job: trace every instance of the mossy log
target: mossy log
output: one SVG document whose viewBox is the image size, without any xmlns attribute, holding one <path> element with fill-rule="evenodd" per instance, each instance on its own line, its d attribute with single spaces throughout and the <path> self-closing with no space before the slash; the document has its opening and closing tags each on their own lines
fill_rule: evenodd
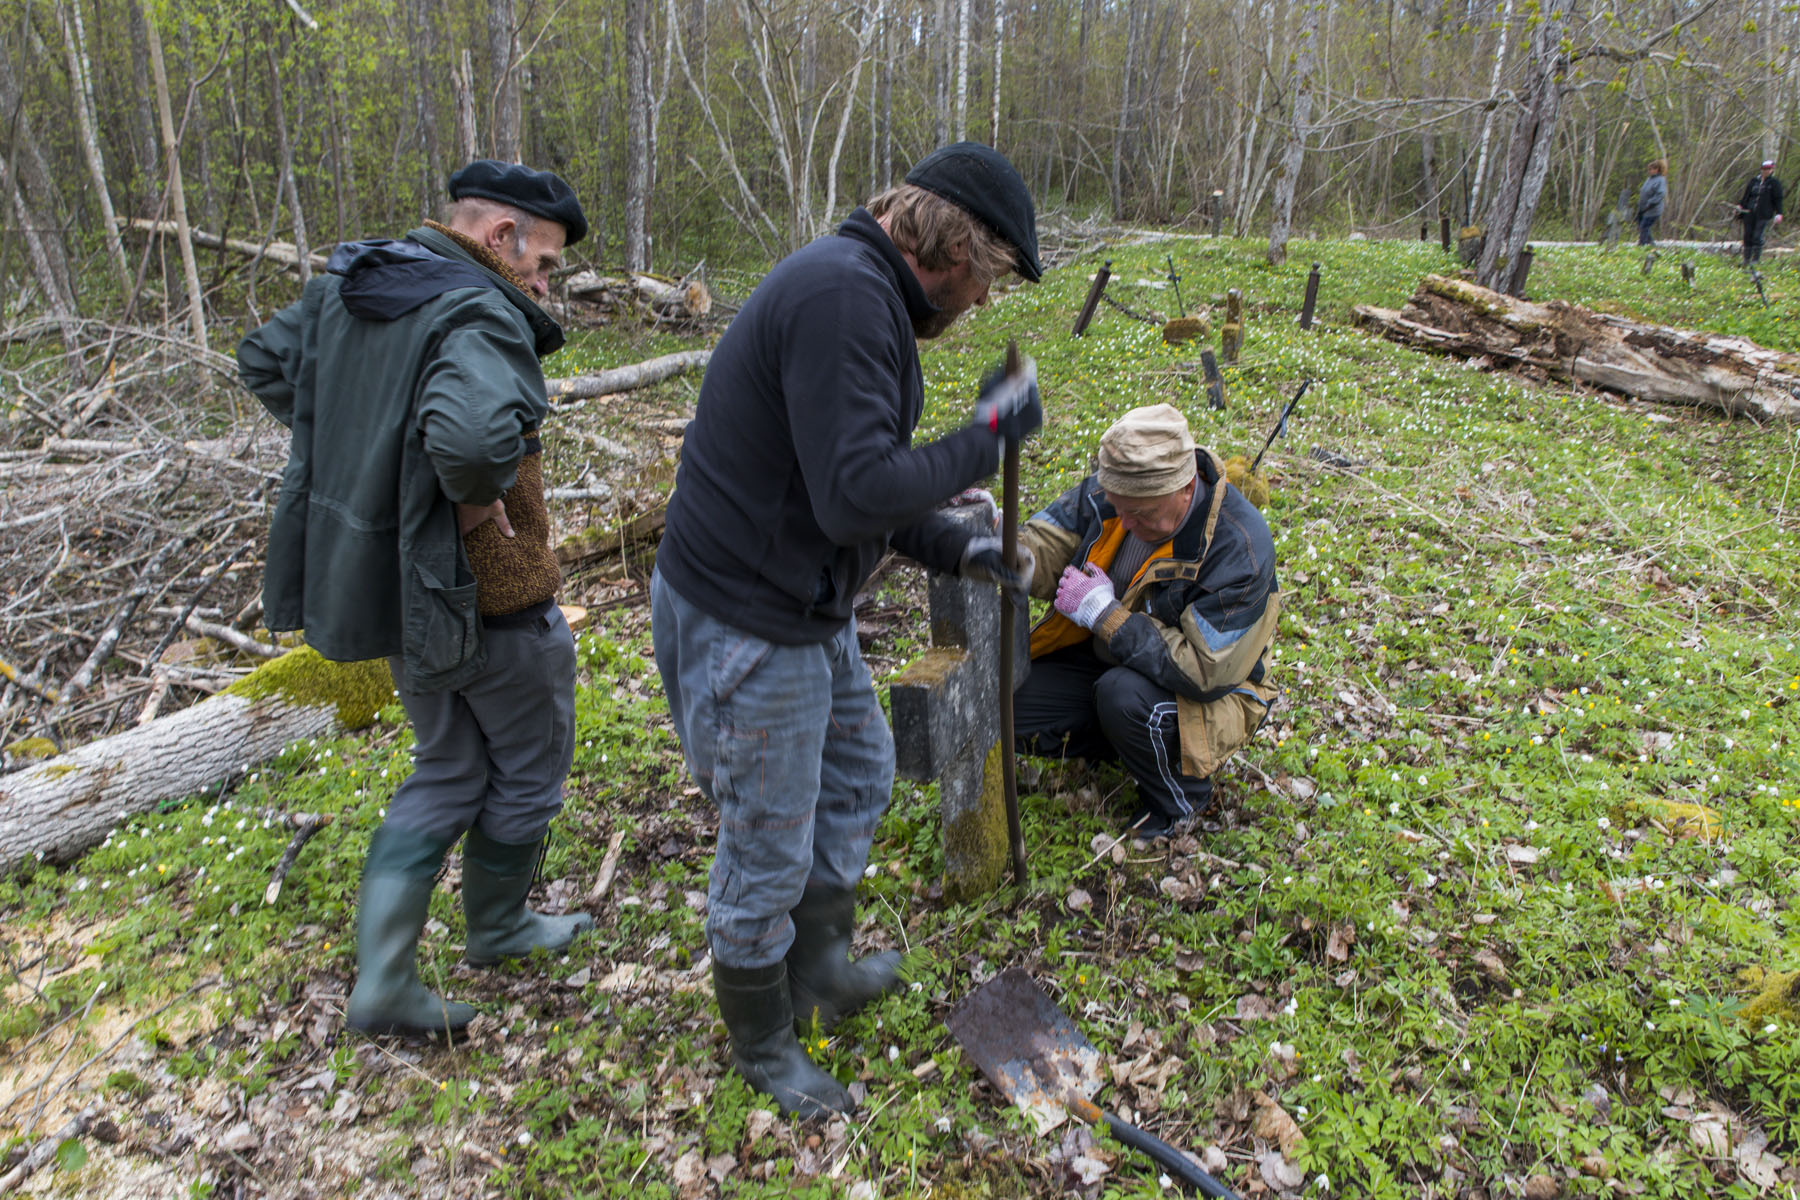
<svg viewBox="0 0 1800 1200">
<path fill-rule="evenodd" d="M 557 403 L 625 392 L 652 385 L 687 371 L 704 370 L 710 360 L 711 349 L 677 352 L 641 362 L 586 375 L 546 379 L 547 396 L 553 403 Z"/>
<path fill-rule="evenodd" d="M 1360 304 L 1351 311 L 1356 324 L 1408 345 L 1509 367 L 1534 369 L 1556 379 L 1599 387 L 1647 401 L 1716 409 L 1761 421 L 1800 421 L 1800 355 L 1765 348 L 1741 338 L 1678 329 L 1596 312 L 1562 300 L 1536 303 L 1510 297 L 1463 280 L 1428 274 L 1401 311 Z"/>
<path fill-rule="evenodd" d="M 215 785 L 271 757 L 296 740 L 366 726 L 394 694 L 386 661 L 334 664 L 304 646 L 266 664 L 210 699 L 0 779 L 0 876 L 35 858 L 64 862 L 97 844 L 125 819 Z"/>
</svg>

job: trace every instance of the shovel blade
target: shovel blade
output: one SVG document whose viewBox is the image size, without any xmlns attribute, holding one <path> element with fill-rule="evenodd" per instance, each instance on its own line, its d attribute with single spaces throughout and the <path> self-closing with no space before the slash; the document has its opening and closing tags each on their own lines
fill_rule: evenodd
<svg viewBox="0 0 1800 1200">
<path fill-rule="evenodd" d="M 1041 1136 L 1067 1120 L 1066 1098 L 1072 1093 L 1089 1100 L 1102 1085 L 1100 1055 L 1079 1030 L 1022 969 L 1009 967 L 962 999 L 946 1020 L 951 1032 L 985 1077 L 1033 1120 Z"/>
</svg>

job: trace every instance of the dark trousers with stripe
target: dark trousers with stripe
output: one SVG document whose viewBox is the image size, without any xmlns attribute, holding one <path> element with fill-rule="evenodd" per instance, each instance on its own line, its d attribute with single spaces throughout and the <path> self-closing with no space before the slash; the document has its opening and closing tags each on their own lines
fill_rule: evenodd
<svg viewBox="0 0 1800 1200">
<path fill-rule="evenodd" d="M 1213 799 L 1211 781 L 1182 773 L 1176 696 L 1136 671 L 1107 664 L 1085 643 L 1033 659 L 1028 678 L 1014 695 L 1015 747 L 1024 754 L 1120 762 L 1137 782 L 1141 800 L 1175 821 L 1204 812 Z"/>
</svg>

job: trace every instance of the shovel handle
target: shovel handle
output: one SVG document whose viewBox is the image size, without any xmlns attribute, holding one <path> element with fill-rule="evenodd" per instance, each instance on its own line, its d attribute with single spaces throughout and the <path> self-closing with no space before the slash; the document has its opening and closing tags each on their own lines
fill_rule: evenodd
<svg viewBox="0 0 1800 1200">
<path fill-rule="evenodd" d="M 1177 1148 L 1112 1114 L 1102 1110 L 1090 1100 L 1073 1093 L 1066 1098 L 1065 1108 L 1090 1124 L 1105 1124 L 1116 1140 L 1146 1154 L 1167 1171 L 1170 1176 L 1198 1189 L 1201 1194 L 1214 1200 L 1241 1200 L 1236 1194 L 1194 1163 Z"/>
</svg>

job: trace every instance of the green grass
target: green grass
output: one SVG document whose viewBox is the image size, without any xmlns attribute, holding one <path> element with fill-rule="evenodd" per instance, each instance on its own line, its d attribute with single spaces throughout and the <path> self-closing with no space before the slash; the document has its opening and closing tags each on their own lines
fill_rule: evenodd
<svg viewBox="0 0 1800 1200">
<path fill-rule="evenodd" d="M 368 738 L 296 747 L 233 792 L 132 821 L 79 863 L 0 882 L 1 943 L 21 963 L 53 923 L 105 922 L 71 967 L 0 1015 L 1 1052 L 80 1008 L 103 980 L 106 1004 L 145 1013 L 216 973 L 223 983 L 196 994 L 223 1035 L 194 1035 L 179 1006 L 157 1021 L 150 1063 L 92 1073 L 121 1113 L 182 1097 L 207 1071 L 248 1096 L 321 1065 L 369 1098 L 363 1118 L 436 1146 L 460 1128 L 494 1153 L 487 1187 L 503 1196 L 674 1195 L 713 1164 L 730 1196 L 840 1196 L 867 1180 L 881 1196 L 1010 1196 L 1058 1190 L 1068 1168 L 985 1088 L 941 1022 L 977 974 L 1023 965 L 1136 1084 L 1109 1082 L 1101 1097 L 1182 1146 L 1223 1145 L 1240 1193 L 1258 1178 L 1251 1127 L 1260 1091 L 1300 1123 L 1306 1194 L 1394 1197 L 1515 1194 L 1533 1174 L 1556 1177 L 1564 1195 L 1758 1195 L 1742 1156 L 1700 1150 L 1693 1121 L 1715 1106 L 1789 1165 L 1800 1157 L 1800 1045 L 1794 1022 L 1742 1023 L 1743 967 L 1800 968 L 1800 667 L 1793 612 L 1800 599 L 1797 432 L 1512 380 L 1373 340 L 1347 326 L 1351 303 L 1399 307 L 1422 273 L 1454 265 L 1419 243 L 1296 243 L 1279 271 L 1261 263 L 1260 243 L 1182 239 L 1098 250 L 1034 287 L 1015 287 L 926 353 L 926 438 L 963 422 L 978 380 L 1013 337 L 1038 360 L 1049 423 L 1025 451 L 1024 507 L 1035 510 L 1082 475 L 1100 431 L 1131 405 L 1174 402 L 1221 455 L 1257 452 L 1284 400 L 1309 376 L 1315 383 L 1267 462 L 1285 608 L 1276 654 L 1283 699 L 1257 741 L 1221 774 L 1219 827 L 1170 849 L 1094 859 L 1131 800 L 1118 776 L 1051 769 L 1022 802 L 1033 876 L 1030 892 L 957 907 L 939 900 L 935 789 L 900 782 L 872 853 L 863 917 L 909 951 L 909 986 L 811 1049 L 828 1071 L 868 1089 L 858 1120 L 819 1129 L 774 1121 L 725 1064 L 722 1030 L 698 978 L 711 813 L 688 786 L 657 684 L 642 611 L 616 610 L 583 636 L 576 773 L 546 874 L 588 890 L 613 830 L 627 833 L 600 927 L 568 959 L 473 973 L 455 963 L 462 917 L 440 891 L 425 973 L 494 1014 L 497 1031 L 463 1052 L 428 1051 L 417 1080 L 348 1042 L 297 1036 L 310 982 L 347 987 L 359 855 L 407 761 L 398 712 Z M 1549 248 L 1536 259 L 1530 293 L 1791 347 L 1800 274 L 1787 260 L 1767 264 L 1768 310 L 1741 271 L 1702 255 L 1691 292 L 1667 254 L 1647 279 L 1635 253 Z M 1142 286 L 1174 254 L 1190 309 L 1240 287 L 1250 321 L 1222 414 L 1205 407 L 1196 346 L 1164 347 L 1157 329 L 1105 306 L 1085 339 L 1067 333 L 1094 267 L 1110 257 L 1120 301 L 1173 316 L 1173 291 Z M 287 833 L 252 816 L 261 807 L 334 811 L 339 821 L 309 846 L 274 909 L 259 894 Z M 679 347 L 580 334 L 551 372 L 595 369 Z M 1159 1196 L 1146 1162 L 1114 1145 L 1104 1196 Z M 1321 327 L 1302 334 L 1294 320 L 1310 262 L 1322 262 Z M 1702 804 L 1717 814 L 1716 838 L 1681 836 L 1664 803 Z M 919 621 L 879 649 L 903 659 L 924 634 Z M 416 1165 L 401 1155 L 374 1173 L 403 1179 Z M 1358 464 L 1345 472 L 1317 462 L 1315 448 Z"/>
</svg>

